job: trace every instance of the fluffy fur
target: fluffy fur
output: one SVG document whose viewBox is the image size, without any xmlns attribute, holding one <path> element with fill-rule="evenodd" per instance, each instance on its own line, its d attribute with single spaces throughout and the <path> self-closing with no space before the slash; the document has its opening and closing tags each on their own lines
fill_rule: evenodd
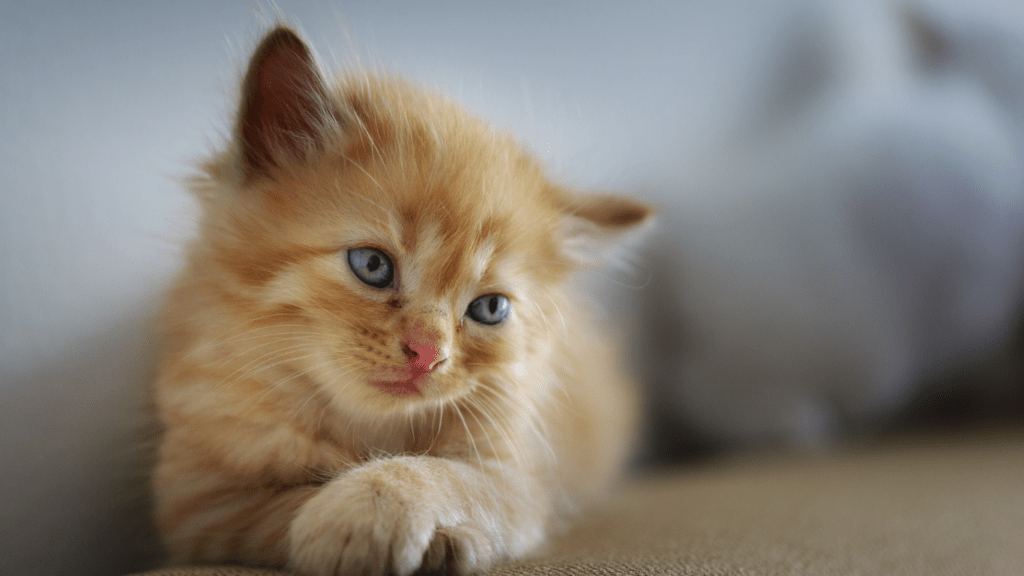
<svg viewBox="0 0 1024 576">
<path fill-rule="evenodd" d="M 250 61 L 231 144 L 208 162 L 193 186 L 203 206 L 199 235 L 163 316 L 165 343 L 155 396 L 164 431 L 154 478 L 157 524 L 175 562 L 236 562 L 289 567 L 303 574 L 408 574 L 421 569 L 467 572 L 530 553 L 565 513 L 600 494 L 615 477 L 631 445 L 636 416 L 633 386 L 566 286 L 568 275 L 582 264 L 595 262 L 649 222 L 650 209 L 627 199 L 575 194 L 553 184 L 513 141 L 446 100 L 397 80 L 359 71 L 325 83 L 309 50 L 294 32 L 282 26 L 268 33 Z M 383 289 L 361 282 L 346 258 L 349 249 L 377 248 L 393 260 L 394 282 Z M 490 294 L 507 296 L 512 310 L 503 322 L 486 326 L 466 312 L 475 298 Z"/>
</svg>

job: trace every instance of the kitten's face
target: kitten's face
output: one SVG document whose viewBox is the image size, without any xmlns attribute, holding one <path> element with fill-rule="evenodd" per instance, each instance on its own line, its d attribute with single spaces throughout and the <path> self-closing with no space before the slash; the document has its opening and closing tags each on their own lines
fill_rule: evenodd
<svg viewBox="0 0 1024 576">
<path fill-rule="evenodd" d="M 559 283 L 567 264 L 556 249 L 554 203 L 544 204 L 545 183 L 530 164 L 514 167 L 496 163 L 505 153 L 480 147 L 494 142 L 477 142 L 460 150 L 411 150 L 379 136 L 373 141 L 380 154 L 363 155 L 358 147 L 370 145 L 368 139 L 347 148 L 345 152 L 279 178 L 260 193 L 269 199 L 257 219 L 271 224 L 240 245 L 250 249 L 232 256 L 243 276 L 254 269 L 259 314 L 274 317 L 285 326 L 308 326 L 314 334 L 293 358 L 342 404 L 390 409 L 454 398 L 489 380 L 522 377 L 539 353 L 558 314 L 546 290 Z M 297 344 L 291 337 L 282 343 Z"/>
<path fill-rule="evenodd" d="M 544 385 L 550 337 L 566 332 L 558 317 L 559 289 L 567 272 L 594 254 L 592 249 L 647 220 L 649 208 L 611 197 L 580 198 L 550 184 L 537 166 L 513 142 L 452 104 L 399 82 L 356 73 L 329 87 L 322 82 L 306 46 L 288 30 L 271 33 L 253 56 L 246 79 L 233 149 L 213 162 L 202 244 L 217 291 L 230 302 L 235 326 L 258 327 L 259 335 L 246 337 L 259 365 L 277 367 L 280 386 L 307 386 L 324 400 L 350 413 L 395 413 L 451 401 L 480 386 L 508 394 L 502 382 Z"/>
</svg>

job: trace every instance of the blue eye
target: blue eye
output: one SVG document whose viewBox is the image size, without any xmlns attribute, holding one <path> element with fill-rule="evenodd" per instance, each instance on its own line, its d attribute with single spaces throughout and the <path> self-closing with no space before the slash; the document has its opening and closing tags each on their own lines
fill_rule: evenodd
<svg viewBox="0 0 1024 576">
<path fill-rule="evenodd" d="M 511 304 L 506 296 L 499 294 L 489 294 L 477 298 L 470 304 L 467 310 L 467 315 L 473 320 L 482 324 L 489 325 L 497 324 L 505 320 L 511 308 Z"/>
<path fill-rule="evenodd" d="M 394 278 L 394 267 L 390 258 L 381 250 L 368 247 L 352 248 L 348 252 L 348 263 L 355 276 L 369 286 L 382 289 L 392 285 Z"/>
</svg>

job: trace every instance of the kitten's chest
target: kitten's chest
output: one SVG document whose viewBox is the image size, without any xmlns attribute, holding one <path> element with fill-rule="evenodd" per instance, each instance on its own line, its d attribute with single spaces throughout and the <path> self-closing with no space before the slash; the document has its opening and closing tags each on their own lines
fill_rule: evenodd
<svg viewBox="0 0 1024 576">
<path fill-rule="evenodd" d="M 333 448 L 341 451 L 357 464 L 387 456 L 406 455 L 439 455 L 451 451 L 453 446 L 467 442 L 464 436 L 454 432 L 443 420 L 428 414 L 381 416 L 369 422 L 348 418 L 342 415 L 321 421 L 317 434 L 329 441 Z"/>
</svg>

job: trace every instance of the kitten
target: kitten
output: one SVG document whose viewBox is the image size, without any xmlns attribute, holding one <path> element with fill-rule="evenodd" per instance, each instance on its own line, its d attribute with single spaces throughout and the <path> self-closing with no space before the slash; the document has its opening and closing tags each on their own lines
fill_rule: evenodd
<svg viewBox="0 0 1024 576">
<path fill-rule="evenodd" d="M 164 430 L 153 480 L 158 528 L 174 562 L 235 562 L 288 567 L 303 574 L 410 574 L 415 570 L 469 572 L 530 553 L 566 512 L 598 496 L 614 479 L 630 449 L 637 415 L 634 388 L 566 285 L 570 272 L 608 256 L 650 223 L 650 208 L 623 198 L 575 194 L 548 181 L 539 166 L 510 139 L 442 98 L 395 79 L 358 71 L 326 84 L 309 49 L 291 29 L 281 26 L 269 32 L 255 51 L 245 75 L 232 143 L 208 162 L 193 186 L 203 206 L 200 232 L 162 318 L 166 339 L 154 395 Z"/>
</svg>

